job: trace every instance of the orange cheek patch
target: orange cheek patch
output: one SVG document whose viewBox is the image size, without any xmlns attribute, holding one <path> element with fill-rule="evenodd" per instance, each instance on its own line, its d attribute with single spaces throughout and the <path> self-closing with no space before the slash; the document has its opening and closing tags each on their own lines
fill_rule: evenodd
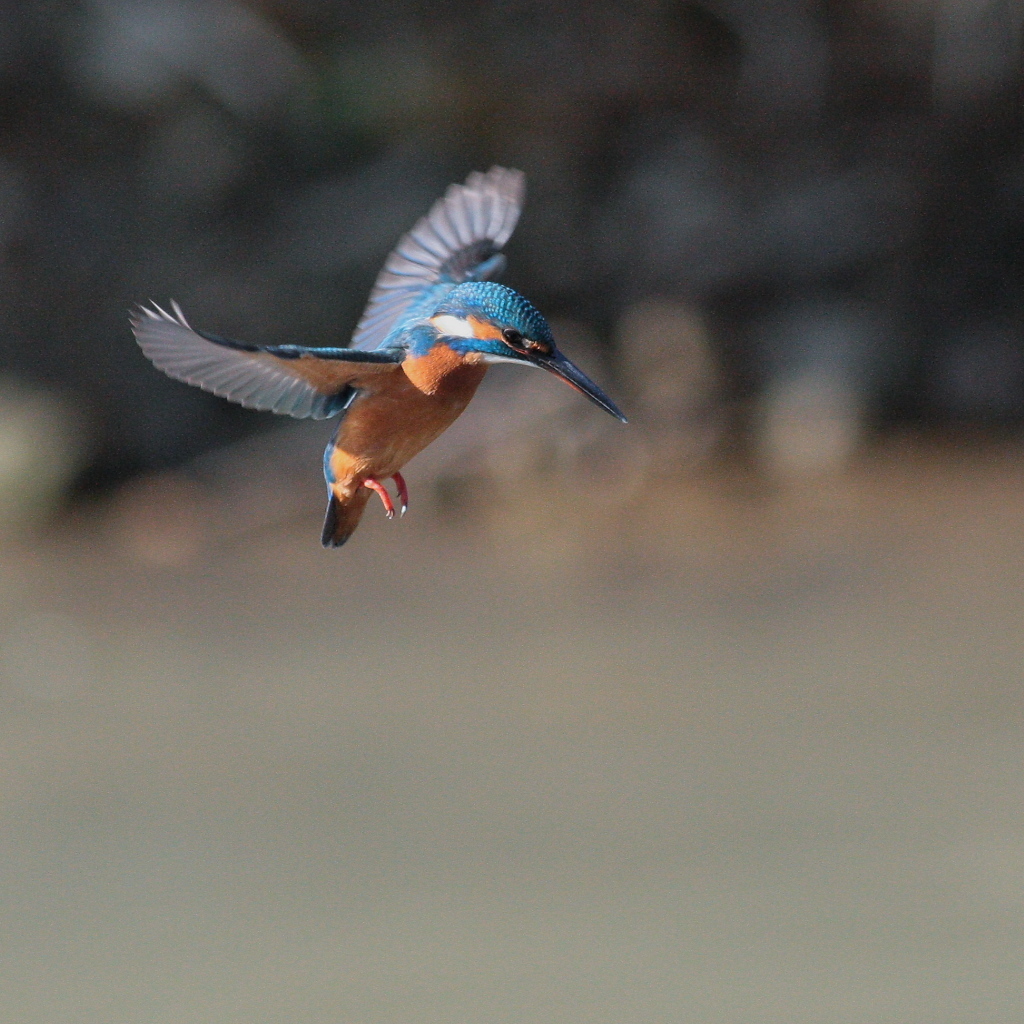
<svg viewBox="0 0 1024 1024">
<path fill-rule="evenodd" d="M 471 316 L 466 318 L 472 327 L 474 337 L 483 340 L 502 340 L 502 333 L 500 329 L 494 325 L 484 320 Z"/>
</svg>

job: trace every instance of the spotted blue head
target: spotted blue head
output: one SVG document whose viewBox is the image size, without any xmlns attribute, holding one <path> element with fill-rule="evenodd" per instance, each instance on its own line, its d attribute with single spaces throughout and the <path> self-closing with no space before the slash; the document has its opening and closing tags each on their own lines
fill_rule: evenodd
<svg viewBox="0 0 1024 1024">
<path fill-rule="evenodd" d="M 608 396 L 578 368 L 559 351 L 545 318 L 528 300 L 511 288 L 488 281 L 475 281 L 461 284 L 452 289 L 431 316 L 429 322 L 437 332 L 437 337 L 454 350 L 465 354 L 478 353 L 486 363 L 507 362 L 535 366 L 549 371 L 589 398 L 600 407 L 624 423 L 627 419 Z"/>
</svg>

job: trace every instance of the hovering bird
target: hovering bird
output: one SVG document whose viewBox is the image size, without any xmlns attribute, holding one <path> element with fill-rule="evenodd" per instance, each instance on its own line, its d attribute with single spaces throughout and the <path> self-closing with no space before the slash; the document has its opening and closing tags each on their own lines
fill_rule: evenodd
<svg viewBox="0 0 1024 1024">
<path fill-rule="evenodd" d="M 256 346 L 193 330 L 175 302 L 169 314 L 155 304 L 134 311 L 131 320 L 137 342 L 147 357 L 166 374 L 251 408 L 304 418 L 342 417 L 323 459 L 329 499 L 322 537 L 324 547 L 341 547 L 356 529 L 371 493 L 379 494 L 389 519 L 396 513 L 384 480 L 394 479 L 404 516 L 409 494 L 401 472 L 406 463 L 447 429 L 468 405 L 491 363 L 510 363 L 547 369 L 624 423 L 626 419 L 613 402 L 557 348 L 546 320 L 529 301 L 512 289 L 491 281 L 506 265 L 501 250 L 515 227 L 523 203 L 525 178 L 521 171 L 494 167 L 485 174 L 472 172 L 463 185 L 454 184 L 393 250 L 378 278 L 350 347 Z"/>
</svg>

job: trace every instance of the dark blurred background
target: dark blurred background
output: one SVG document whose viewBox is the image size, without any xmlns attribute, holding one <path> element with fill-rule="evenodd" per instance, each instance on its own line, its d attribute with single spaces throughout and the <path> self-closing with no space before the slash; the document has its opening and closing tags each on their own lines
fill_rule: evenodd
<svg viewBox="0 0 1024 1024">
<path fill-rule="evenodd" d="M 284 0 L 10 0 L 0 6 L 0 1020 L 14 1024 L 397 1024 L 999 1024 L 1020 1020 L 1024 981 L 1024 295 L 1024 152 L 1020 0 L 462 2 Z M 547 375 L 496 366 L 461 420 L 410 464 L 411 513 L 389 524 L 375 503 L 341 552 L 318 545 L 324 495 L 320 456 L 332 425 L 254 414 L 162 376 L 138 352 L 126 316 L 136 302 L 178 300 L 196 326 L 257 343 L 346 344 L 385 254 L 449 183 L 498 162 L 528 173 L 528 203 L 509 248 L 509 281 L 548 314 L 561 347 L 623 405 L 626 428 Z"/>
<path fill-rule="evenodd" d="M 377 270 L 395 240 L 451 181 L 498 161 L 527 171 L 529 205 L 510 247 L 512 282 L 554 319 L 568 318 L 607 359 L 606 381 L 619 388 L 638 421 L 692 454 L 745 448 L 774 469 L 841 462 L 865 432 L 901 423 L 1016 427 L 1024 413 L 1024 311 L 1018 270 L 1024 221 L 1020 5 L 1009 0 L 864 0 L 844 3 L 653 0 L 614 2 L 341 3 L 324 0 L 206 3 L 166 0 L 37 3 L 7 4 L 0 15 L 0 367 L 11 379 L 54 390 L 77 414 L 78 480 L 96 484 L 179 462 L 268 421 L 159 377 L 132 347 L 125 311 L 139 300 L 176 298 L 201 326 L 261 342 L 346 344 Z"/>
</svg>

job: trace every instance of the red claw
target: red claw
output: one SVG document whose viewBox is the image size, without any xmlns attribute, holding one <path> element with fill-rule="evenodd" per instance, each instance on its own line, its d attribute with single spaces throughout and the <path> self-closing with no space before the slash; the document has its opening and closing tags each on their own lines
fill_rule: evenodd
<svg viewBox="0 0 1024 1024">
<path fill-rule="evenodd" d="M 377 492 L 381 498 L 388 519 L 393 519 L 395 515 L 395 509 L 388 491 L 380 481 L 372 477 L 368 477 L 363 480 L 363 485 Z"/>
<path fill-rule="evenodd" d="M 400 516 L 404 516 L 408 508 L 409 502 L 409 496 L 407 486 L 404 479 L 400 473 L 396 473 L 391 476 L 396 484 L 401 502 L 401 507 Z"/>
</svg>

